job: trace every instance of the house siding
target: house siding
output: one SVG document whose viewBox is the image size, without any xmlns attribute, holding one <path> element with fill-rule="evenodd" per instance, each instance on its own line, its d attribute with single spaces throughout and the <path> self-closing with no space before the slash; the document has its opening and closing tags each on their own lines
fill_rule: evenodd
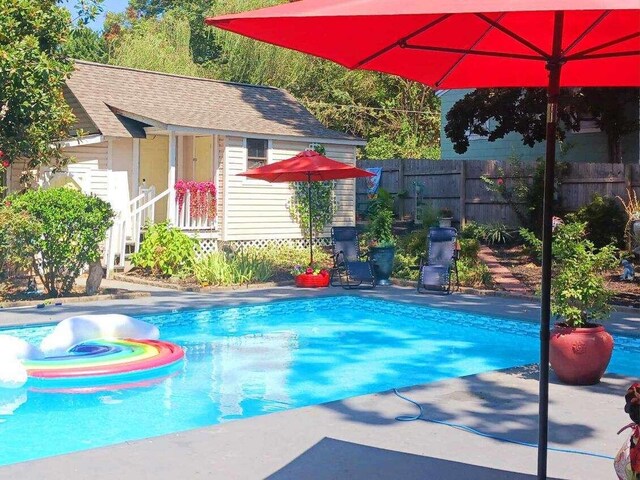
<svg viewBox="0 0 640 480">
<path fill-rule="evenodd" d="M 292 196 L 288 183 L 269 183 L 259 180 L 245 178 L 237 175 L 247 169 L 246 156 L 242 137 L 226 137 L 225 150 L 225 166 L 227 183 L 224 187 L 228 189 L 224 196 L 226 203 L 223 239 L 230 241 L 241 240 L 276 239 L 299 239 L 303 237 L 300 227 L 290 216 L 288 207 Z M 336 188 L 336 199 L 339 207 L 333 222 L 337 225 L 355 224 L 355 180 L 338 180 Z M 273 140 L 271 144 L 270 162 L 277 162 L 291 157 L 310 146 L 308 142 L 285 141 Z M 334 145 L 327 143 L 325 147 L 327 156 L 336 160 L 351 164 L 355 164 L 355 146 Z M 328 236 L 330 229 L 328 225 L 323 235 Z"/>
<path fill-rule="evenodd" d="M 64 148 L 62 152 L 64 156 L 71 160 L 65 169 L 74 176 L 73 177 L 81 180 L 83 187 L 103 200 L 108 201 L 108 178 L 106 174 L 101 174 L 97 171 L 106 171 L 108 166 L 108 143 L 107 141 L 95 144 Z"/>
<path fill-rule="evenodd" d="M 137 196 L 138 184 L 138 179 L 134 177 L 134 171 L 133 167 L 134 163 L 133 152 L 133 138 L 115 138 L 110 141 L 112 141 L 112 162 L 111 169 L 114 171 L 126 171 L 127 175 L 129 192 L 129 198 L 133 198 Z"/>
<path fill-rule="evenodd" d="M 452 143 L 446 136 L 444 129 L 446 122 L 446 115 L 455 103 L 471 90 L 450 90 L 441 95 L 441 158 L 447 160 L 458 160 L 462 159 L 475 160 L 506 160 L 513 156 L 525 161 L 534 161 L 545 156 L 545 142 L 540 142 L 531 147 L 523 145 L 521 135 L 514 133 L 508 134 L 502 139 L 490 142 L 483 138 L 470 139 L 467 151 L 463 154 L 458 154 L 454 151 Z M 558 158 L 564 161 L 594 163 L 608 161 L 607 142 L 606 134 L 600 132 L 568 133 L 564 145 L 570 147 L 565 154 L 560 154 L 561 150 L 560 144 L 557 145 Z M 637 133 L 624 136 L 621 140 L 623 163 L 639 163 L 638 135 Z"/>
</svg>

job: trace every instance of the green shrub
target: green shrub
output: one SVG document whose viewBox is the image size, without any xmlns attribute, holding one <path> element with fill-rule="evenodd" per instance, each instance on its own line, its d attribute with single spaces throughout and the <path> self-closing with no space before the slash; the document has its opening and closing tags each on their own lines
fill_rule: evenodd
<svg viewBox="0 0 640 480">
<path fill-rule="evenodd" d="M 480 247 L 480 243 L 477 239 L 469 238 L 462 238 L 459 240 L 460 250 L 460 257 L 474 261 L 478 261 L 478 255 Z"/>
<path fill-rule="evenodd" d="M 211 253 L 197 260 L 194 265 L 193 270 L 196 279 L 202 284 L 222 286 L 245 284 L 256 282 L 264 282 L 269 280 L 273 277 L 275 270 L 273 264 L 266 259 L 262 258 L 254 251 L 249 251 L 241 250 L 234 253 L 221 251 Z"/>
<path fill-rule="evenodd" d="M 478 223 L 473 221 L 468 221 L 465 225 L 461 230 L 458 237 L 465 239 L 475 239 L 479 241 L 483 240 L 485 232 L 484 226 Z"/>
<path fill-rule="evenodd" d="M 408 256 L 412 256 L 418 258 L 426 254 L 427 238 L 427 229 L 420 229 L 403 236 L 399 237 L 396 243 L 396 251 L 404 254 Z"/>
<path fill-rule="evenodd" d="M 32 266 L 34 256 L 38 253 L 30 240 L 42 232 L 42 225 L 38 222 L 26 211 L 17 211 L 9 206 L 11 202 L 7 202 L 7 204 L 0 207 L 0 278 L 6 278 L 11 276 L 10 271 L 22 271 L 30 269 Z"/>
<path fill-rule="evenodd" d="M 419 257 L 416 255 L 409 254 L 401 250 L 396 250 L 394 260 L 393 277 L 402 279 L 417 280 L 419 271 L 417 267 L 419 264 Z"/>
<path fill-rule="evenodd" d="M 424 204 L 419 206 L 419 218 L 424 228 L 428 228 L 432 226 L 437 226 L 439 219 L 439 214 L 437 210 L 429 203 Z"/>
<path fill-rule="evenodd" d="M 47 292 L 57 295 L 68 293 L 85 265 L 100 259 L 99 244 L 105 239 L 106 231 L 111 225 L 114 214 L 109 204 L 94 196 L 87 196 L 80 192 L 65 187 L 46 190 L 33 190 L 11 197 L 8 201 L 15 215 L 24 222 L 20 225 L 13 225 L 12 232 L 16 245 L 32 257 L 34 267 Z M 23 216 L 27 213 L 30 218 Z"/>
<path fill-rule="evenodd" d="M 308 247 L 302 247 L 286 244 L 277 244 L 274 242 L 262 247 L 251 247 L 245 248 L 246 252 L 254 253 L 259 258 L 270 263 L 275 269 L 288 271 L 295 265 L 309 265 L 309 251 Z M 325 249 L 315 246 L 313 251 L 315 264 L 322 268 L 326 268 L 332 266 L 331 255 Z M 224 247 L 225 251 L 232 252 L 239 251 L 239 249 L 234 249 L 231 243 Z"/>
<path fill-rule="evenodd" d="M 197 250 L 199 246 L 197 240 L 190 237 L 179 229 L 171 226 L 166 222 L 149 225 L 139 251 L 131 256 L 132 264 L 152 274 L 165 277 L 178 276 L 185 276 L 191 272 L 194 264 Z"/>
<path fill-rule="evenodd" d="M 483 226 L 483 238 L 484 242 L 488 245 L 503 244 L 507 243 L 513 239 L 513 235 L 503 223 L 495 223 L 488 224 Z"/>
<path fill-rule="evenodd" d="M 613 244 L 607 245 L 598 250 L 592 241 L 586 238 L 586 222 L 568 222 L 556 228 L 553 238 L 553 258 L 551 288 L 552 301 L 551 308 L 552 313 L 563 320 L 568 326 L 581 327 L 607 317 L 611 309 L 608 302 L 613 293 L 607 289 L 603 273 L 617 265 L 618 261 L 616 254 L 617 250 Z M 541 257 L 542 242 L 530 232 L 524 230 L 521 234 L 537 254 Z"/>
<path fill-rule="evenodd" d="M 383 188 L 379 188 L 376 194 L 369 201 L 367 211 L 367 216 L 370 218 L 374 217 L 378 214 L 383 211 L 389 211 L 393 212 L 394 202 L 394 198 L 392 194 Z"/>
<path fill-rule="evenodd" d="M 514 240 L 515 236 L 515 232 L 504 224 L 500 222 L 496 222 L 488 224 L 481 224 L 472 221 L 467 223 L 460 233 L 460 238 L 470 238 L 475 239 L 488 245 L 503 244 L 507 244 Z"/>
<path fill-rule="evenodd" d="M 613 197 L 604 197 L 595 193 L 591 202 L 580 209 L 575 215 L 575 220 L 579 222 L 587 222 L 586 230 L 587 238 L 592 241 L 597 248 L 601 248 L 613 242 L 617 247 L 624 248 L 624 237 L 626 224 L 627 220 L 625 212 L 618 202 Z"/>
<path fill-rule="evenodd" d="M 370 222 L 368 226 L 366 235 L 368 240 L 373 246 L 380 247 L 386 247 L 395 245 L 395 238 L 393 234 L 393 210 L 383 209 L 375 211 L 377 212 L 370 217 Z"/>
<path fill-rule="evenodd" d="M 492 282 L 491 274 L 488 267 L 484 263 L 476 261 L 472 259 L 461 256 L 458 262 L 458 272 L 461 285 L 469 287 L 490 287 Z"/>
</svg>

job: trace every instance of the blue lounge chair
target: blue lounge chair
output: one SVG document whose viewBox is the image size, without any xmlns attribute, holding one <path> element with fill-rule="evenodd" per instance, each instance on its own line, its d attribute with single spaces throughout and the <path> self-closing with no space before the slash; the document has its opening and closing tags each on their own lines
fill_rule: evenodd
<svg viewBox="0 0 640 480">
<path fill-rule="evenodd" d="M 333 247 L 333 257 L 334 265 L 331 272 L 331 285 L 335 287 L 339 285 L 346 289 L 357 288 L 375 288 L 375 281 L 372 264 L 367 255 L 360 254 L 358 234 L 356 227 L 332 227 L 331 232 Z"/>
<path fill-rule="evenodd" d="M 426 258 L 422 258 L 419 265 L 418 292 L 427 291 L 440 291 L 448 294 L 452 292 L 452 274 L 455 274 L 456 280 L 456 284 L 459 288 L 457 265 L 458 251 L 456 248 L 457 240 L 457 230 L 452 228 L 431 227 L 427 237 L 427 244 L 428 252 Z"/>
</svg>

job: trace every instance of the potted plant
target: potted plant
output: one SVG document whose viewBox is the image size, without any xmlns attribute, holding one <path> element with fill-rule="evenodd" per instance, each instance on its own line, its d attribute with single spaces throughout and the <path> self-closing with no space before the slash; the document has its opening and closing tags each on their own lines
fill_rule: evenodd
<svg viewBox="0 0 640 480">
<path fill-rule="evenodd" d="M 383 208 L 375 211 L 370 220 L 368 228 L 367 235 L 369 246 L 369 255 L 373 265 L 375 279 L 377 285 L 391 285 L 389 278 L 393 270 L 395 251 L 395 238 L 392 233 L 393 221 L 393 213 L 391 209 Z"/>
<path fill-rule="evenodd" d="M 328 287 L 330 280 L 330 275 L 327 269 L 315 266 L 304 267 L 300 265 L 296 265 L 291 271 L 291 273 L 294 277 L 295 283 L 297 287 L 306 288 Z"/>
<path fill-rule="evenodd" d="M 553 271 L 551 283 L 551 311 L 558 321 L 552 330 L 550 341 L 550 363 L 561 382 L 574 385 L 591 385 L 599 382 L 609 363 L 613 347 L 613 339 L 599 322 L 607 318 L 611 310 L 609 302 L 612 293 L 606 286 L 603 273 L 617 265 L 616 251 L 615 245 L 608 245 L 598 250 L 590 240 L 586 239 L 586 223 L 571 221 L 559 225 L 554 232 L 553 247 L 554 262 L 552 266 Z M 540 251 L 541 243 L 529 232 L 523 231 L 524 237 Z"/>
<path fill-rule="evenodd" d="M 451 227 L 452 225 L 453 214 L 451 209 L 445 207 L 445 208 L 440 209 L 439 214 L 439 226 L 443 228 L 447 227 Z"/>
</svg>

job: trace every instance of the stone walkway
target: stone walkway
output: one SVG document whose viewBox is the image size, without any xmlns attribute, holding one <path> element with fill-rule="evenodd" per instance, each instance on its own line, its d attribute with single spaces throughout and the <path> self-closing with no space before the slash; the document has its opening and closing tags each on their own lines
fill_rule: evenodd
<svg viewBox="0 0 640 480">
<path fill-rule="evenodd" d="M 478 256 L 481 261 L 486 264 L 490 271 L 493 280 L 497 287 L 500 289 L 516 295 L 531 295 L 533 292 L 512 275 L 509 269 L 502 265 L 495 256 L 489 247 L 482 245 L 481 244 Z"/>
</svg>

